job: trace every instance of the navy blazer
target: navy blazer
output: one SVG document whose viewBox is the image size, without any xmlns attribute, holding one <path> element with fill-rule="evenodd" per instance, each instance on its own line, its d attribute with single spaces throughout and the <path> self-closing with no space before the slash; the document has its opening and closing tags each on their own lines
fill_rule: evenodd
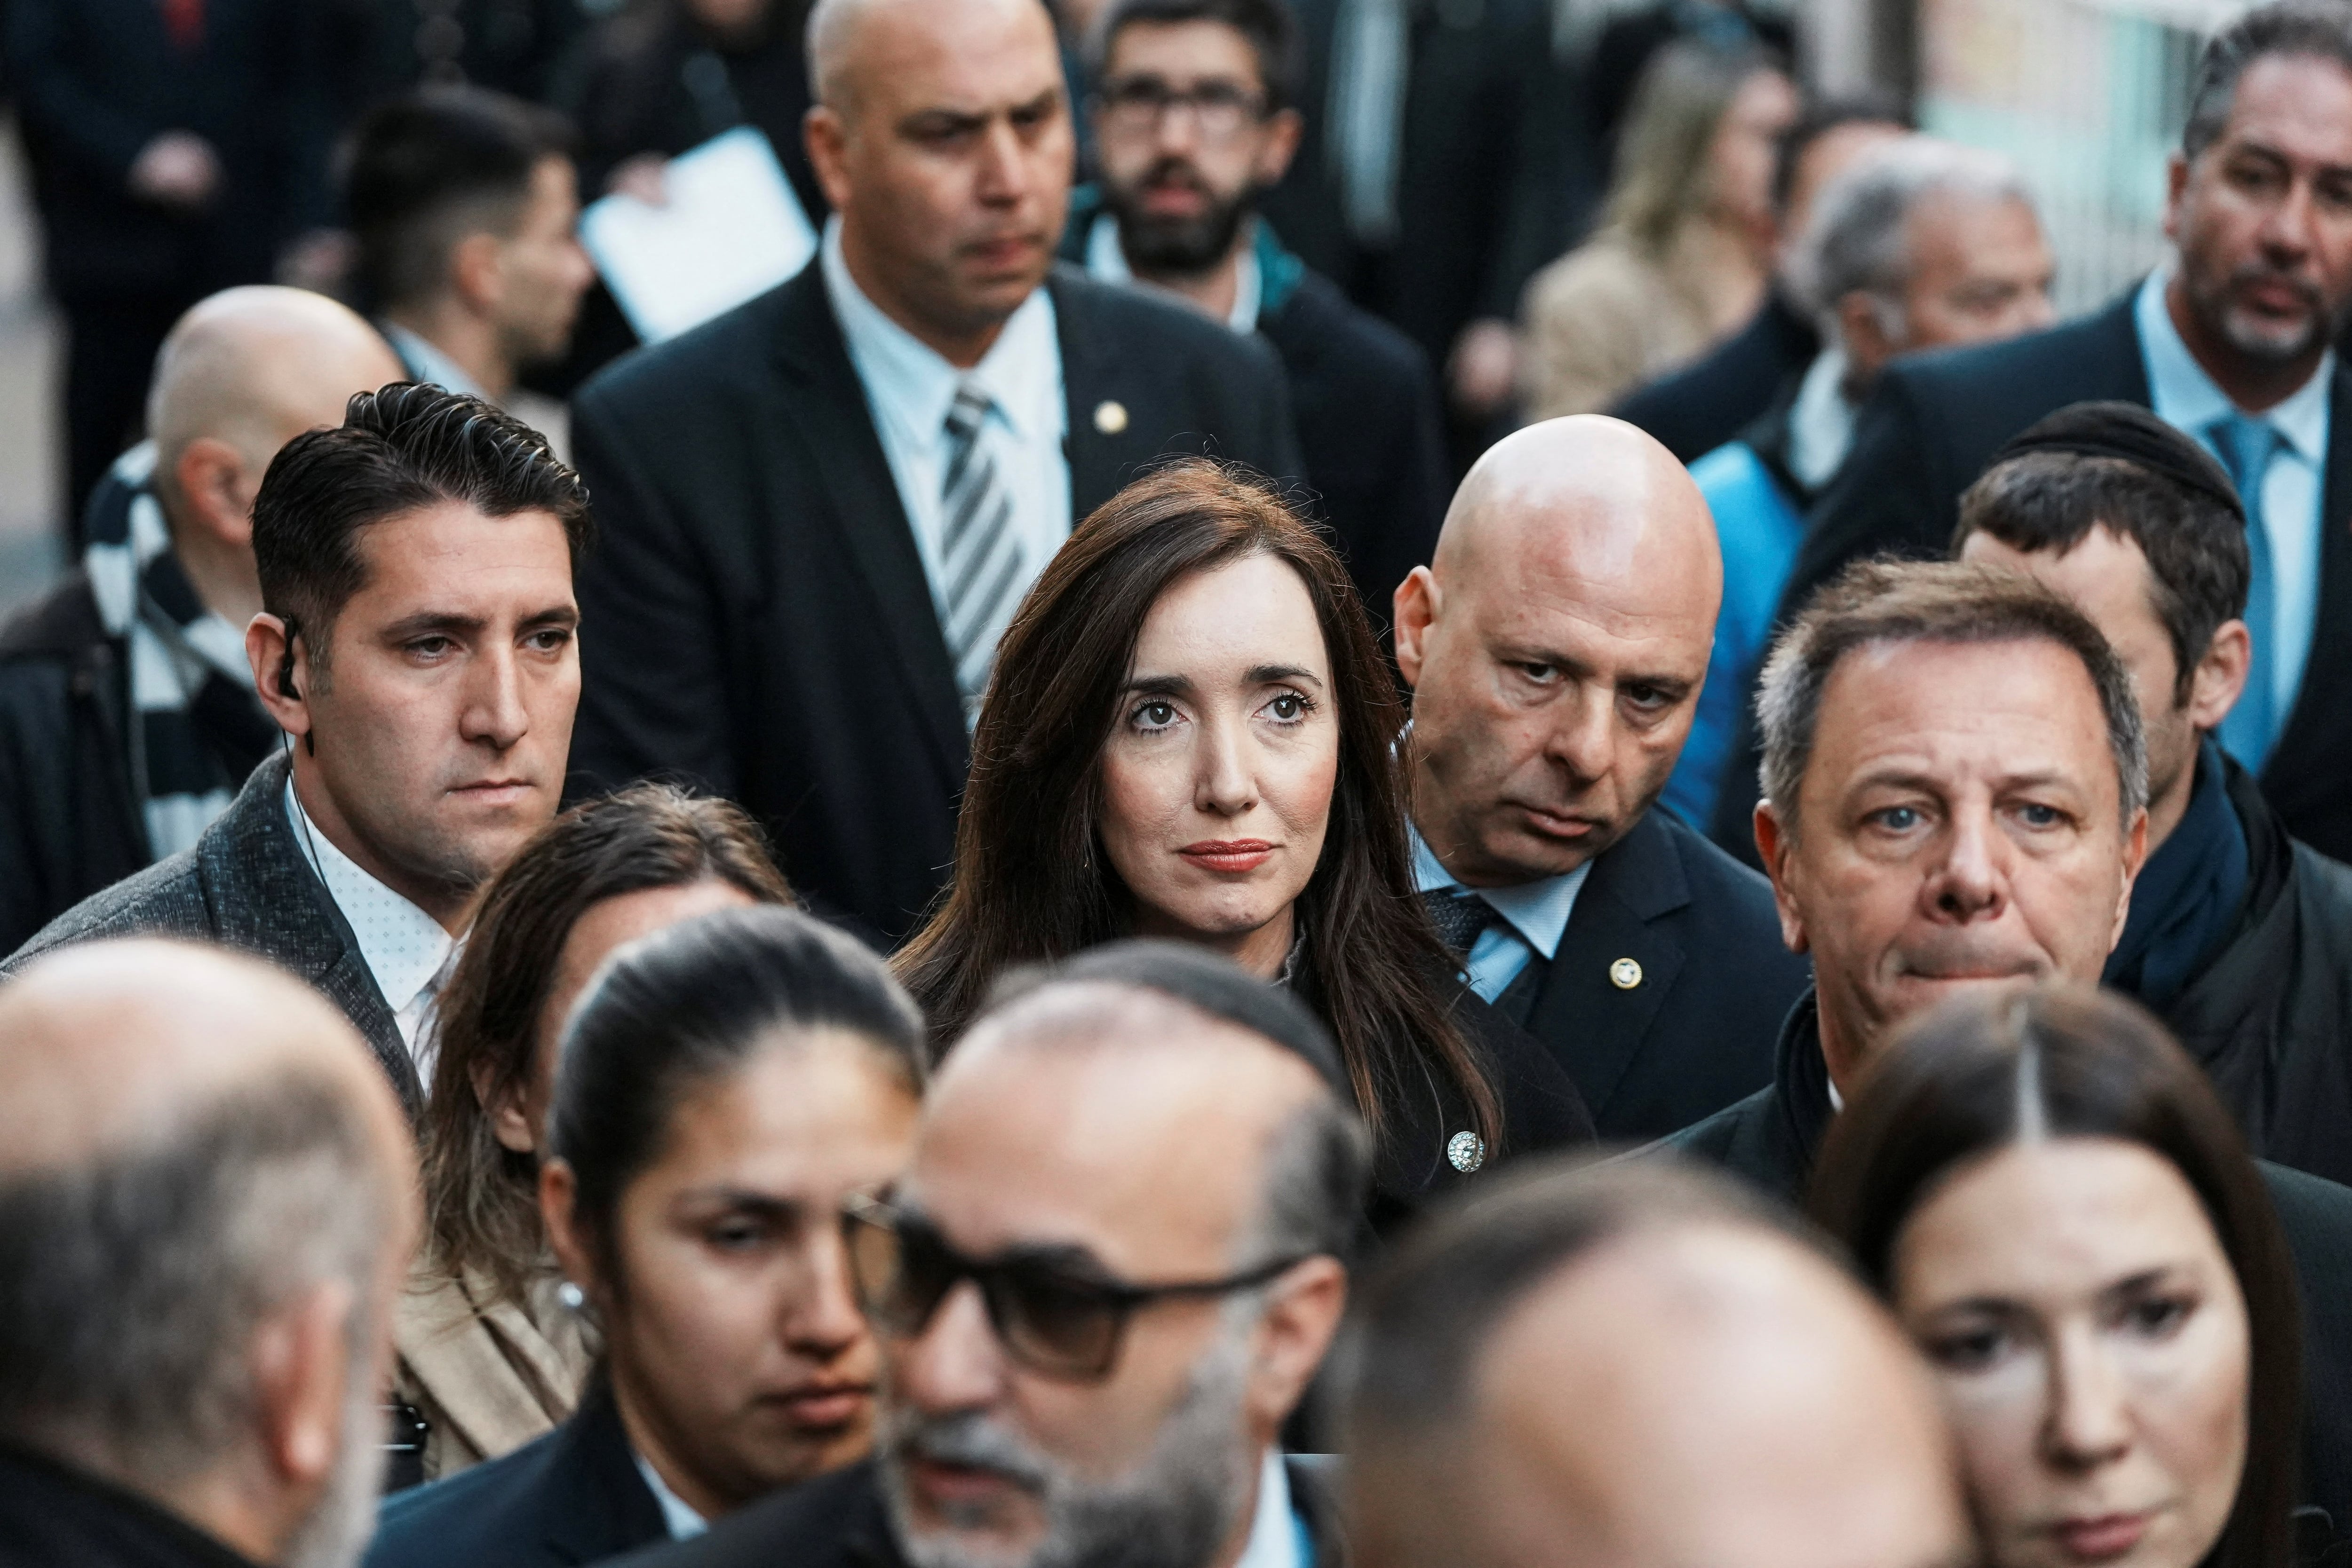
<svg viewBox="0 0 2352 1568">
<path fill-rule="evenodd" d="M 1592 863 L 1558 948 L 1549 962 L 1537 956 L 1500 996 L 1496 1006 L 1542 1041 L 1579 1087 L 1602 1139 L 1654 1139 L 1692 1124 L 1771 1082 L 1780 1020 L 1811 983 L 1811 963 L 1784 946 L 1769 883 L 1655 806 Z"/>
<path fill-rule="evenodd" d="M 562 1568 L 602 1560 L 670 1537 L 661 1509 L 638 1469 L 608 1386 L 600 1377 L 572 1417 L 554 1430 L 508 1455 L 387 1499 L 363 1568 Z"/>
</svg>

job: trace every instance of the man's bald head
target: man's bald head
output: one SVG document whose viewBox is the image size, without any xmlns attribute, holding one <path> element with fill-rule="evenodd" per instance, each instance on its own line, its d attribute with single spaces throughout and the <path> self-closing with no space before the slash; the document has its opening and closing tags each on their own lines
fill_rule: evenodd
<svg viewBox="0 0 2352 1568">
<path fill-rule="evenodd" d="M 1490 1196 L 1409 1247 L 1371 1292 L 1350 1429 L 1352 1534 L 1369 1568 L 1939 1568 L 1969 1560 L 1963 1504 L 1932 1387 L 1903 1338 L 1863 1291 L 1806 1242 L 1705 1179 L 1646 1166 L 1549 1174 Z"/>
<path fill-rule="evenodd" d="M 910 33 L 940 39 L 944 44 L 942 23 L 953 21 L 957 27 L 1000 32 L 1008 22 L 1022 31 L 1034 22 L 1049 47 L 1055 42 L 1051 17 L 1042 0 L 817 0 L 809 16 L 806 37 L 810 79 L 817 102 L 845 114 L 856 99 L 861 76 L 904 44 L 898 35 Z"/>
<path fill-rule="evenodd" d="M 1431 568 L 1417 569 L 1394 597 L 1398 663 L 1412 690 L 1415 821 L 1449 872 L 1471 885 L 1508 885 L 1563 873 L 1594 857 L 1628 831 L 1662 791 L 1689 729 L 1713 639 L 1723 571 L 1712 518 L 1698 487 L 1666 449 L 1631 424 L 1590 414 L 1549 420 L 1517 432 L 1486 452 L 1465 480 L 1448 514 Z"/>
</svg>

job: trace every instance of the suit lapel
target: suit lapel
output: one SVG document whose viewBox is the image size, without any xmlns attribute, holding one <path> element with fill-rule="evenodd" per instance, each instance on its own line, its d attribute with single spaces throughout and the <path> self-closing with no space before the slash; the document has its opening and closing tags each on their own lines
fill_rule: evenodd
<svg viewBox="0 0 2352 1568">
<path fill-rule="evenodd" d="M 1668 928 L 1652 923 L 1690 902 L 1679 855 L 1654 807 L 1626 837 L 1594 862 L 1531 1010 L 1527 1027 L 1554 1053 L 1598 1118 L 1630 1066 L 1687 956 Z M 1638 967 L 1638 980 L 1629 987 L 1618 982 L 1633 972 L 1619 967 L 1628 958 Z"/>
<path fill-rule="evenodd" d="M 562 1562 L 577 1564 L 598 1562 L 643 1544 L 668 1540 L 667 1521 L 636 1466 L 609 1387 L 599 1376 L 575 1416 L 560 1429 L 562 1448 L 550 1466 L 545 1511 L 551 1522 L 546 1542 L 551 1552 Z"/>
<path fill-rule="evenodd" d="M 819 471 L 831 517 L 873 593 L 875 609 L 890 631 L 889 641 L 938 758 L 958 793 L 968 766 L 968 744 L 954 674 L 919 549 L 846 343 L 825 296 L 821 266 L 814 262 L 786 287 L 777 321 L 776 352 L 798 392 L 782 400 Z"/>
<path fill-rule="evenodd" d="M 2339 362 L 2331 386 L 2326 468 L 2323 479 L 2319 607 L 2297 699 L 2265 775 L 2276 786 L 2323 769 L 2339 770 L 2347 761 L 2327 731 L 2341 728 L 2342 695 L 2352 683 L 2352 369 Z"/>
<path fill-rule="evenodd" d="M 1097 284 L 1074 268 L 1057 265 L 1047 283 L 1055 308 L 1066 405 L 1066 456 L 1069 465 L 1074 527 L 1110 497 L 1160 452 L 1174 415 L 1160 414 L 1164 403 L 1145 377 L 1123 363 L 1113 351 L 1118 334 L 1103 308 L 1108 286 Z"/>
</svg>

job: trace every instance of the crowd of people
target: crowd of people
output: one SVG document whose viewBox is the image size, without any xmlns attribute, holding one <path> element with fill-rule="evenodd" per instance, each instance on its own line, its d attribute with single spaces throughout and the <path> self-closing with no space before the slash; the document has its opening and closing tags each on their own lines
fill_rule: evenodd
<svg viewBox="0 0 2352 1568">
<path fill-rule="evenodd" d="M 814 1568 L 2304 1568 L 2352 1562 L 2352 728 L 2326 692 L 2352 670 L 2352 452 L 2332 443 L 2352 287 L 2352 5 L 2269 0 L 2206 45 L 2168 176 L 2167 261 L 2105 310 L 2053 325 L 2051 251 L 2018 172 L 1866 102 L 1806 102 L 1759 17 L 1697 3 L 1610 30 L 1590 57 L 1648 62 L 1578 134 L 1614 159 L 1592 237 L 1481 304 L 1567 190 L 1517 204 L 1506 165 L 1427 201 L 1492 203 L 1494 229 L 1433 246 L 1399 206 L 1474 134 L 1552 123 L 1513 5 L 1113 0 L 1080 26 L 1035 0 L 702 1 L 571 36 L 548 5 L 507 7 L 599 85 L 564 119 L 550 76 L 398 94 L 352 117 L 343 184 L 360 308 L 286 283 L 219 288 L 163 320 L 138 437 L 95 477 L 73 570 L 0 636 L 0 1563 L 182 1568 L 807 1563 Z M 799 276 L 680 337 L 599 346 L 578 199 L 743 121 L 791 140 L 822 243 Z M 43 0 L 5 0 L 11 37 L 83 37 Z M 1423 76 L 1487 97 L 1495 114 L 1437 126 Z M 210 42 L 237 4 L 174 5 L 154 25 Z M 568 402 L 527 383 L 570 353 Z"/>
</svg>

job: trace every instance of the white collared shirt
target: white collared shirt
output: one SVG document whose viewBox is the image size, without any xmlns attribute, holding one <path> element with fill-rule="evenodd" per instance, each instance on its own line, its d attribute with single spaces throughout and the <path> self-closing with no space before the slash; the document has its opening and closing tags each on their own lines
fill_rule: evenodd
<svg viewBox="0 0 2352 1568">
<path fill-rule="evenodd" d="M 462 946 L 436 919 L 359 866 L 311 822 L 289 778 L 285 792 L 287 814 L 300 850 L 351 928 L 362 956 L 415 1063 L 421 1082 L 430 1086 L 435 1037 L 428 1024 L 436 1001 Z"/>
<path fill-rule="evenodd" d="M 1139 287 L 1152 287 L 1137 282 L 1122 249 L 1115 218 L 1108 212 L 1097 214 L 1087 235 L 1086 265 L 1089 275 L 1100 281 Z M 1263 296 L 1263 277 L 1254 245 L 1243 244 L 1236 258 L 1236 288 L 1234 300 L 1226 319 L 1226 325 L 1236 333 L 1247 335 L 1256 330 Z"/>
<path fill-rule="evenodd" d="M 709 1523 L 698 1512 L 678 1497 L 664 1480 L 652 1464 L 632 1448 L 632 1458 L 660 1509 L 669 1538 L 672 1542 L 683 1542 L 708 1533 Z"/>
<path fill-rule="evenodd" d="M 440 385 L 446 391 L 492 401 L 469 374 L 437 346 L 411 329 L 385 320 L 380 325 L 406 369 L 419 381 Z"/>
<path fill-rule="evenodd" d="M 1251 1532 L 1234 1568 L 1312 1568 L 1305 1545 L 1304 1528 L 1294 1510 L 1283 1456 L 1278 1448 L 1269 1447 L 1264 1458 Z"/>
<path fill-rule="evenodd" d="M 1789 414 L 1787 457 L 1790 471 L 1808 491 L 1819 491 L 1842 465 L 1852 445 L 1856 413 L 1847 397 L 1844 384 L 1851 366 L 1841 347 L 1832 345 L 1822 350 L 1806 371 Z"/>
<path fill-rule="evenodd" d="M 1418 892 L 1459 891 L 1479 895 L 1502 919 L 1479 933 L 1465 964 L 1472 988 L 1486 1001 L 1494 1002 L 1538 954 L 1549 961 L 1554 957 L 1591 863 L 1590 860 L 1566 873 L 1509 887 L 1470 888 L 1445 870 L 1411 820 L 1407 820 Z"/>
<path fill-rule="evenodd" d="M 970 378 L 995 400 L 980 438 L 996 462 L 999 481 L 1013 506 L 1013 527 L 1024 557 L 1013 588 L 1015 603 L 1068 536 L 1072 526 L 1069 468 L 1066 448 L 1066 406 L 1055 317 L 1049 291 L 1041 286 L 1008 318 L 988 351 L 971 371 L 960 371 L 892 319 L 860 289 L 845 267 L 837 216 L 827 223 L 820 252 L 821 273 L 923 561 L 936 609 L 944 613 L 942 482 L 950 444 L 945 421 L 961 382 Z"/>
<path fill-rule="evenodd" d="M 2261 485 L 2262 518 L 2273 563 L 2274 655 L 2271 662 L 2273 709 L 2282 728 L 2294 707 L 2314 634 L 2318 606 L 2324 484 L 2335 356 L 2331 348 L 2304 386 L 2259 415 L 2282 435 Z M 2189 351 L 2172 321 L 2164 296 L 2174 267 L 2168 264 L 2149 275 L 2135 299 L 2135 319 L 2155 414 L 2219 455 L 2208 434 L 2213 423 L 2238 411 Z"/>
</svg>

